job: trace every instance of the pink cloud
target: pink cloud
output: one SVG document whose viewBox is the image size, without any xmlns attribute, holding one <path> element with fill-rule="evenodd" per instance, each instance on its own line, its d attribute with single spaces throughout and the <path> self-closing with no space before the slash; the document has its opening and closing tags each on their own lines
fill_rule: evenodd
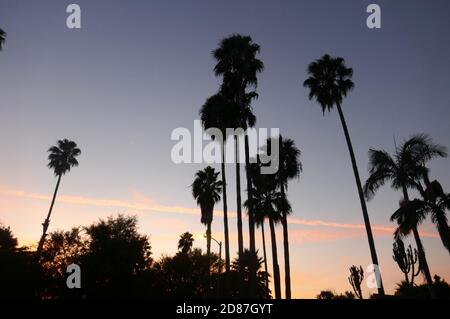
<svg viewBox="0 0 450 319">
<path fill-rule="evenodd" d="M 198 216 L 200 213 L 198 208 L 193 208 L 181 206 L 160 204 L 136 190 L 131 190 L 132 201 L 109 199 L 103 199 L 88 197 L 69 195 L 59 195 L 58 202 L 76 205 L 81 205 L 116 208 L 129 209 L 140 212 L 161 213 L 172 213 L 186 215 L 194 215 Z M 305 230 L 303 229 L 291 230 L 292 238 L 300 242 L 323 241 L 329 241 L 348 238 L 365 236 L 365 227 L 363 224 L 345 223 L 340 223 L 331 221 L 315 220 L 310 220 L 295 218 L 289 218 L 289 224 L 314 227 L 321 227 L 333 229 L 333 231 L 313 230 Z M 51 201 L 51 196 L 47 195 L 2 187 L 0 187 L 0 194 L 13 197 L 33 199 L 43 201 Z M 379 225 L 372 225 L 372 229 L 375 234 L 381 236 L 392 235 L 395 229 L 394 227 Z M 437 238 L 438 236 L 435 232 L 425 231 L 420 231 L 421 235 L 425 237 Z M 229 218 L 236 218 L 236 212 L 229 212 Z M 214 213 L 219 216 L 223 215 L 222 211 L 218 210 Z"/>
</svg>

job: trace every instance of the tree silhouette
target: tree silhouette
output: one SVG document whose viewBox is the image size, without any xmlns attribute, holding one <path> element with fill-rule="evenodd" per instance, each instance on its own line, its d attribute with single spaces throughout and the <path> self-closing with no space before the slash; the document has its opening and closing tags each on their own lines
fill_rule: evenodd
<svg viewBox="0 0 450 319">
<path fill-rule="evenodd" d="M 418 231 L 418 225 L 424 220 L 426 213 L 421 209 L 421 204 L 419 200 L 410 201 L 408 191 L 409 188 L 417 188 L 418 182 L 426 170 L 424 163 L 435 157 L 441 157 L 446 155 L 445 149 L 441 146 L 433 143 L 427 135 L 422 134 L 418 134 L 406 141 L 396 148 L 393 158 L 385 150 L 369 150 L 369 171 L 370 175 L 364 186 L 364 193 L 369 200 L 380 187 L 384 185 L 387 181 L 391 181 L 391 187 L 395 189 L 401 189 L 403 193 L 403 200 L 400 204 L 400 208 L 391 216 L 391 221 L 396 221 L 399 227 L 396 231 L 395 236 L 405 236 L 412 231 L 415 239 L 418 252 L 420 267 L 427 281 L 431 296 L 435 298 L 435 293 L 433 290 L 432 280 L 425 253 Z"/>
<path fill-rule="evenodd" d="M 40 273 L 39 269 L 34 261 L 33 254 L 25 247 L 18 247 L 17 239 L 13 234 L 10 228 L 0 225 L 0 299 L 12 299 L 27 298 L 25 299 L 35 298 L 35 290 L 39 285 Z"/>
<path fill-rule="evenodd" d="M 322 290 L 316 297 L 316 299 L 324 300 L 339 299 L 337 300 L 344 299 L 355 299 L 355 295 L 352 292 L 348 291 L 347 291 L 343 294 L 337 294 L 334 292 L 330 290 Z"/>
<path fill-rule="evenodd" d="M 225 96 L 220 92 L 208 98 L 201 108 L 200 112 L 200 116 L 204 129 L 207 130 L 211 128 L 221 129 L 223 141 L 220 141 L 222 149 L 222 161 L 221 165 L 223 194 L 222 197 L 223 207 L 224 229 L 225 253 L 225 260 L 226 272 L 230 271 L 230 258 L 229 239 L 228 220 L 227 197 L 227 192 L 226 175 L 225 171 L 226 167 L 225 163 L 225 143 L 228 137 L 229 132 L 226 128 L 234 128 L 236 120 L 238 116 L 238 106 L 230 99 Z M 212 139 L 216 138 L 213 134 Z"/>
<path fill-rule="evenodd" d="M 192 195 L 197 200 L 197 204 L 200 206 L 201 212 L 201 223 L 207 226 L 206 237 L 207 235 L 207 255 L 210 255 L 211 249 L 211 224 L 213 220 L 213 215 L 214 205 L 220 200 L 220 196 L 222 189 L 222 181 L 218 181 L 217 178 L 220 172 L 215 172 L 214 168 L 209 166 L 202 170 L 201 170 L 196 173 L 194 181 L 192 185 Z"/>
<path fill-rule="evenodd" d="M 201 249 L 194 249 L 187 253 L 178 252 L 174 257 L 163 257 L 158 263 L 159 275 L 163 280 L 163 297 L 170 298 L 209 298 L 214 296 L 214 291 L 217 280 L 211 280 L 211 276 L 216 276 L 215 272 L 210 275 L 210 264 L 212 260 L 212 266 L 217 267 L 219 258 L 216 254 L 207 255 L 202 253 Z"/>
<path fill-rule="evenodd" d="M 393 259 L 398 265 L 400 269 L 403 273 L 405 277 L 405 282 L 410 285 L 414 285 L 414 278 L 418 275 L 420 271 L 420 267 L 417 267 L 417 273 L 415 270 L 415 265 L 418 261 L 418 254 L 417 249 L 412 249 L 410 244 L 406 250 L 403 241 L 398 237 L 393 244 Z M 411 273 L 411 279 L 409 279 L 409 273 Z"/>
<path fill-rule="evenodd" d="M 263 70 L 264 66 L 262 62 L 256 56 L 260 49 L 259 45 L 253 42 L 251 36 L 243 36 L 238 34 L 234 34 L 221 41 L 218 48 L 213 51 L 213 55 L 217 62 L 214 71 L 216 75 L 223 77 L 223 82 L 221 90 L 227 95 L 231 96 L 233 101 L 239 105 L 240 114 L 236 119 L 239 127 L 244 130 L 255 125 L 256 118 L 251 110 L 250 101 L 257 96 L 255 92 L 246 93 L 247 88 L 252 87 L 256 88 L 257 84 L 257 74 Z M 240 166 L 238 158 L 238 137 L 235 135 L 236 159 L 236 178 L 237 200 L 238 240 L 238 251 L 241 255 L 243 251 L 242 219 L 240 185 Z M 254 252 L 255 248 L 254 223 L 252 213 L 250 208 L 249 221 L 250 250 Z M 245 141 L 246 159 L 246 172 L 248 169 L 249 159 L 248 140 L 247 137 Z M 251 183 L 249 175 L 247 173 L 247 182 L 248 198 L 251 198 Z"/>
<path fill-rule="evenodd" d="M 3 48 L 3 46 L 6 40 L 6 32 L 2 29 L 0 27 L 0 52 Z"/>
<path fill-rule="evenodd" d="M 254 217 L 256 226 L 261 228 L 261 234 L 263 250 L 263 256 L 264 270 L 267 274 L 268 272 L 267 257 L 266 246 L 265 235 L 265 231 L 264 227 L 266 216 L 263 211 L 257 210 L 255 208 L 254 213 Z M 259 168 L 258 164 L 256 164 L 252 163 L 251 165 L 250 163 L 250 170 L 253 178 L 254 174 L 255 174 L 254 170 Z M 248 199 L 244 204 L 248 211 Z M 268 287 L 268 276 L 266 282 L 266 287 Z"/>
<path fill-rule="evenodd" d="M 231 274 L 231 279 L 228 274 L 224 274 L 225 278 L 231 282 L 231 288 L 229 287 L 228 296 L 235 298 L 240 298 L 265 299 L 270 298 L 270 291 L 267 286 L 268 274 L 266 271 L 260 270 L 263 263 L 263 259 L 259 257 L 257 252 L 254 253 L 247 249 L 245 249 L 242 255 L 237 257 L 233 262 L 232 265 L 233 272 Z M 256 294 L 251 282 L 252 272 L 256 270 Z M 228 286 L 230 286 L 229 282 Z"/>
<path fill-rule="evenodd" d="M 110 217 L 106 220 L 101 220 L 97 223 L 93 224 L 85 229 L 86 233 L 89 237 L 89 243 L 87 249 L 87 253 L 82 256 L 80 263 L 83 270 L 82 282 L 82 288 L 88 298 L 108 298 L 129 297 L 134 296 L 136 292 L 134 288 L 141 274 L 149 269 L 152 263 L 151 254 L 151 247 L 147 236 L 139 234 L 137 230 L 137 221 L 136 217 L 119 215 L 116 218 Z"/>
<path fill-rule="evenodd" d="M 359 299 L 363 299 L 361 287 L 361 284 L 364 278 L 364 272 L 362 267 L 360 265 L 359 269 L 358 267 L 354 265 L 349 268 L 350 272 L 350 276 L 348 278 L 349 282 L 351 285 L 356 295 Z"/>
<path fill-rule="evenodd" d="M 187 232 L 186 232 L 181 235 L 179 240 L 178 243 L 178 248 L 181 252 L 185 254 L 191 251 L 193 245 L 194 239 L 193 235 L 191 233 Z"/>
<path fill-rule="evenodd" d="M 261 212 L 269 221 L 270 230 L 271 234 L 273 267 L 273 273 L 275 293 L 275 298 L 280 299 L 281 297 L 280 274 L 278 262 L 277 251 L 275 224 L 281 221 L 283 214 L 289 214 L 291 211 L 291 207 L 285 195 L 282 195 L 278 188 L 277 180 L 274 175 L 266 174 L 261 174 L 261 168 L 260 163 L 251 164 L 251 170 L 253 186 L 252 202 L 255 212 L 257 212 L 258 220 L 262 219 Z"/>
<path fill-rule="evenodd" d="M 426 188 L 424 189 L 420 182 L 416 182 L 416 186 L 422 197 L 421 206 L 425 213 L 431 215 L 431 220 L 436 226 L 442 242 L 447 251 L 450 252 L 450 228 L 448 224 L 448 220 L 446 214 L 446 210 L 450 208 L 450 194 L 445 194 L 445 193 L 440 183 L 436 180 L 431 182 L 428 175 L 429 169 L 424 169 L 423 180 Z M 446 152 L 442 154 L 446 157 Z"/>
<path fill-rule="evenodd" d="M 53 298 L 57 296 L 59 298 L 76 298 L 81 296 L 83 292 L 78 289 L 67 289 L 66 282 L 67 272 L 66 274 L 67 267 L 71 264 L 76 264 L 80 265 L 82 257 L 88 252 L 88 239 L 84 233 L 84 229 L 80 227 L 75 227 L 68 231 L 57 231 L 50 233 L 44 244 L 40 258 L 39 263 L 42 270 L 45 281 L 42 287 L 41 298 Z"/>
<path fill-rule="evenodd" d="M 50 153 L 48 157 L 49 162 L 48 167 L 53 170 L 56 177 L 58 178 L 49 211 L 47 216 L 43 224 L 43 233 L 39 242 L 38 247 L 36 253 L 37 258 L 39 259 L 46 236 L 46 233 L 50 222 L 50 218 L 60 183 L 62 177 L 65 173 L 69 172 L 71 168 L 79 164 L 76 158 L 81 154 L 81 152 L 76 143 L 67 139 L 63 139 L 58 141 L 57 146 L 53 146 L 49 148 L 48 152 Z"/>
<path fill-rule="evenodd" d="M 361 182 L 350 136 L 341 106 L 343 99 L 354 86 L 354 84 L 351 79 L 353 74 L 353 70 L 346 67 L 344 59 L 340 57 L 335 58 L 325 54 L 323 57 L 309 64 L 308 69 L 309 78 L 302 84 L 309 89 L 309 99 L 316 99 L 322 108 L 323 114 L 326 110 L 331 111 L 335 105 L 339 114 L 350 156 L 361 206 L 373 264 L 379 265 L 368 213 L 362 189 Z M 380 278 L 380 284 L 378 290 L 379 295 L 384 296 L 384 289 Z"/>
<path fill-rule="evenodd" d="M 300 150 L 295 145 L 294 141 L 291 139 L 284 139 L 280 134 L 279 138 L 268 139 L 266 145 L 266 151 L 270 154 L 272 154 L 272 145 L 275 143 L 279 143 L 278 174 L 276 178 L 278 182 L 281 195 L 284 197 L 288 187 L 288 181 L 295 178 L 298 178 L 302 170 L 302 165 L 299 158 L 301 154 Z M 283 212 L 281 223 L 283 227 L 283 235 L 284 251 L 285 263 L 284 261 L 285 269 L 285 291 L 286 299 L 291 299 L 290 261 L 289 256 L 289 239 L 288 232 L 287 213 Z"/>
<path fill-rule="evenodd" d="M 398 284 L 395 292 L 395 296 L 405 299 L 425 299 L 430 297 L 428 288 L 427 284 L 416 285 L 412 285 L 405 281 L 403 281 L 399 284 Z M 450 285 L 439 277 L 440 276 L 436 275 L 434 277 L 433 287 L 438 297 L 444 299 L 450 299 Z"/>
<path fill-rule="evenodd" d="M 16 248 L 18 244 L 17 238 L 13 235 L 11 230 L 10 227 L 5 227 L 0 224 L 0 251 L 3 251 L 12 250 Z"/>
</svg>

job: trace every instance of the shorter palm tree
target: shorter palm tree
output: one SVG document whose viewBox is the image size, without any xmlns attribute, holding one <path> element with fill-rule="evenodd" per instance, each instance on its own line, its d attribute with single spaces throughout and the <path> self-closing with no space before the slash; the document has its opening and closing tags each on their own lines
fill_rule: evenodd
<svg viewBox="0 0 450 319">
<path fill-rule="evenodd" d="M 43 233 L 39 242 L 38 247 L 36 253 L 37 258 L 39 259 L 43 246 L 45 240 L 48 227 L 50 222 L 50 218 L 57 194 L 62 176 L 68 172 L 69 172 L 71 168 L 79 165 L 79 164 L 76 158 L 81 154 L 81 152 L 76 143 L 67 139 L 57 141 L 57 146 L 53 146 L 49 148 L 48 152 L 50 153 L 48 157 L 49 162 L 48 167 L 54 171 L 54 175 L 58 178 L 49 211 L 45 220 L 43 224 Z"/>
<path fill-rule="evenodd" d="M 272 256 L 273 272 L 275 296 L 276 299 L 281 299 L 281 292 L 280 273 L 277 254 L 277 249 L 275 224 L 282 221 L 283 214 L 289 214 L 291 211 L 291 206 L 285 195 L 282 194 L 278 189 L 277 179 L 273 175 L 267 174 L 261 174 L 260 169 L 257 165 L 253 165 L 252 174 L 252 181 L 254 188 L 252 194 L 252 205 L 257 215 L 263 214 L 269 221 L 271 235 L 272 249 Z"/>
<path fill-rule="evenodd" d="M 446 214 L 446 210 L 450 208 L 450 194 L 445 193 L 440 183 L 436 180 L 430 181 L 428 174 L 428 169 L 426 169 L 423 178 L 426 188 L 424 189 L 420 182 L 417 182 L 417 188 L 422 196 L 422 200 L 421 204 L 424 211 L 431 216 L 431 220 L 436 226 L 442 242 L 445 248 L 450 252 L 450 228 L 448 224 L 448 220 Z"/>
<path fill-rule="evenodd" d="M 370 175 L 364 186 L 364 191 L 365 195 L 368 199 L 372 198 L 376 191 L 388 181 L 391 181 L 391 188 L 403 190 L 403 200 L 400 204 L 400 208 L 392 215 L 391 220 L 397 222 L 399 227 L 395 233 L 396 237 L 408 235 L 412 231 L 417 245 L 420 267 L 425 277 L 431 296 L 435 297 L 432 278 L 426 258 L 424 249 L 418 231 L 418 227 L 426 215 L 423 209 L 420 209 L 421 205 L 419 200 L 410 201 L 408 191 L 408 189 L 417 189 L 418 182 L 424 175 L 427 171 L 425 163 L 435 157 L 441 157 L 446 156 L 445 148 L 437 144 L 433 144 L 431 139 L 428 135 L 422 134 L 417 134 L 396 148 L 395 154 L 392 158 L 389 153 L 383 150 L 369 150 L 369 171 Z"/>
<path fill-rule="evenodd" d="M 294 140 L 287 138 L 283 138 L 280 134 L 279 138 L 268 139 L 266 145 L 267 154 L 272 154 L 271 147 L 275 143 L 279 143 L 279 157 L 278 162 L 279 166 L 278 173 L 275 177 L 282 196 L 286 196 L 286 192 L 288 188 L 288 181 L 299 177 L 302 170 L 302 164 L 299 159 L 301 154 L 300 150 L 296 146 Z M 282 215 L 283 239 L 285 274 L 285 289 L 286 299 L 291 299 L 291 287 L 289 245 L 288 226 L 286 210 Z"/>
<path fill-rule="evenodd" d="M 223 183 L 217 179 L 220 173 L 215 171 L 210 165 L 204 169 L 197 172 L 192 186 L 192 195 L 197 200 L 197 204 L 200 206 L 201 212 L 201 223 L 207 226 L 206 237 L 207 235 L 207 253 L 210 257 L 211 245 L 211 226 L 213 219 L 213 212 L 215 203 L 219 202 Z"/>
<path fill-rule="evenodd" d="M 179 240 L 178 243 L 178 249 L 184 254 L 188 253 L 192 248 L 194 240 L 194 238 L 192 234 L 188 232 L 186 232 L 181 235 Z"/>
</svg>

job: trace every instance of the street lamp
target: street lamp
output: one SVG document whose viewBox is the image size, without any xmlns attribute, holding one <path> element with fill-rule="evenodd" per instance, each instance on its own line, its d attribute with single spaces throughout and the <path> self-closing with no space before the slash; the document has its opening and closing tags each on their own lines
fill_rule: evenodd
<svg viewBox="0 0 450 319">
<path fill-rule="evenodd" d="M 211 239 L 218 244 L 219 248 L 219 253 L 218 270 L 217 289 L 217 297 L 221 296 L 220 295 L 220 279 L 222 264 L 221 253 L 222 255 L 222 242 L 217 240 L 211 236 L 210 237 Z M 207 238 L 207 234 L 205 232 L 204 237 Z"/>
</svg>

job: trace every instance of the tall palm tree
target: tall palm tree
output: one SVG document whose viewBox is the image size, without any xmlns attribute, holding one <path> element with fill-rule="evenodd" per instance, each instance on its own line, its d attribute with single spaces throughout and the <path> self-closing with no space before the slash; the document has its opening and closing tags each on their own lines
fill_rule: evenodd
<svg viewBox="0 0 450 319">
<path fill-rule="evenodd" d="M 403 194 L 403 201 L 400 206 L 399 210 L 394 213 L 391 219 L 397 221 L 399 228 L 396 234 L 401 234 L 405 235 L 412 231 L 417 245 L 420 266 L 427 282 L 431 296 L 435 297 L 432 279 L 426 258 L 424 249 L 418 231 L 418 226 L 425 216 L 422 211 L 418 209 L 418 200 L 410 201 L 408 191 L 408 189 L 417 189 L 418 182 L 427 170 L 424 164 L 432 158 L 446 156 L 446 150 L 441 146 L 433 143 L 427 135 L 419 134 L 412 137 L 396 148 L 393 158 L 387 151 L 370 149 L 369 152 L 369 171 L 370 175 L 364 186 L 364 193 L 367 199 L 371 199 L 377 190 L 389 180 L 392 188 L 401 190 Z"/>
<path fill-rule="evenodd" d="M 6 40 L 6 32 L 2 29 L 0 27 L 0 52 L 3 48 L 3 46 Z"/>
<path fill-rule="evenodd" d="M 263 174 L 257 171 L 256 174 L 252 173 L 252 182 L 254 187 L 252 197 L 252 204 L 255 212 L 258 212 L 258 218 L 261 218 L 259 214 L 264 214 L 269 221 L 271 236 L 272 247 L 273 273 L 275 294 L 275 298 L 280 299 L 281 297 L 281 291 L 280 274 L 277 253 L 277 248 L 275 226 L 276 223 L 281 222 L 283 214 L 289 214 L 291 211 L 291 207 L 285 195 L 278 191 L 278 185 L 276 180 L 273 175 Z"/>
<path fill-rule="evenodd" d="M 246 130 L 247 127 L 253 127 L 255 122 L 255 117 L 251 111 L 250 104 L 251 99 L 257 96 L 254 92 L 246 93 L 247 88 L 252 87 L 256 88 L 257 84 L 257 74 L 263 70 L 264 66 L 262 62 L 256 56 L 260 49 L 259 45 L 253 42 L 251 36 L 243 36 L 238 34 L 234 34 L 221 41 L 218 48 L 213 51 L 213 55 L 217 62 L 214 71 L 217 76 L 223 76 L 222 90 L 230 93 L 234 101 L 239 105 L 241 112 L 239 119 L 242 129 Z M 238 249 L 240 255 L 243 251 L 242 219 L 240 185 L 240 165 L 238 159 L 238 137 L 235 135 L 236 153 L 236 178 L 237 202 Z M 255 247 L 254 224 L 252 211 L 250 202 L 249 227 L 250 251 L 255 252 Z M 248 193 L 251 194 L 252 188 L 249 174 L 247 174 L 247 187 Z M 246 155 L 246 171 L 248 171 L 248 142 L 247 138 L 245 143 Z M 250 194 L 247 198 L 251 198 Z"/>
<path fill-rule="evenodd" d="M 77 158 L 81 153 L 81 151 L 78 147 L 76 143 L 67 139 L 58 140 L 57 145 L 49 148 L 48 151 L 49 152 L 48 159 L 49 160 L 48 167 L 53 170 L 54 174 L 57 178 L 57 182 L 49 210 L 46 218 L 43 224 L 43 233 L 40 239 L 36 253 L 37 258 L 39 259 L 41 254 L 47 231 L 50 222 L 50 218 L 57 194 L 62 176 L 68 172 L 69 172 L 71 168 L 79 165 Z"/>
<path fill-rule="evenodd" d="M 368 213 L 362 189 L 361 182 L 350 136 L 341 106 L 343 99 L 354 86 L 352 79 L 353 70 L 346 67 L 344 59 L 340 57 L 332 57 L 328 55 L 324 55 L 323 57 L 309 64 L 307 72 L 310 77 L 304 81 L 303 86 L 309 88 L 309 100 L 316 99 L 322 108 L 323 114 L 326 110 L 331 111 L 335 105 L 338 111 L 350 155 L 353 170 L 361 206 L 364 221 L 368 239 L 371 256 L 373 264 L 379 265 Z M 380 284 L 378 288 L 379 295 L 384 296 L 384 290 L 380 275 Z"/>
<path fill-rule="evenodd" d="M 279 141 L 280 145 L 279 152 L 279 165 L 278 176 L 281 194 L 284 198 L 288 187 L 288 181 L 295 178 L 298 178 L 302 170 L 302 165 L 299 158 L 301 154 L 300 150 L 295 145 L 294 141 L 290 139 L 283 139 L 280 134 Z M 283 235 L 285 266 L 285 291 L 286 299 L 291 299 L 291 284 L 290 269 L 289 246 L 287 215 L 288 211 L 283 211 L 282 217 Z"/>
<path fill-rule="evenodd" d="M 219 172 L 215 172 L 214 168 L 209 166 L 204 169 L 197 172 L 192 186 L 192 195 L 196 200 L 201 209 L 201 223 L 207 226 L 206 236 L 207 238 L 207 255 L 210 256 L 211 246 L 211 226 L 213 219 L 213 214 L 214 206 L 220 199 L 220 195 L 222 191 L 222 181 L 217 180 Z"/>
<path fill-rule="evenodd" d="M 220 92 L 208 98 L 199 111 L 203 127 L 206 130 L 210 128 L 218 128 L 222 133 L 223 140 L 220 141 L 222 149 L 222 161 L 221 166 L 223 195 L 222 196 L 223 208 L 224 230 L 225 254 L 225 259 L 226 271 L 230 272 L 230 259 L 229 236 L 228 221 L 226 175 L 225 168 L 226 170 L 225 159 L 225 143 L 228 137 L 227 133 L 227 128 L 232 128 L 234 125 L 237 111 L 237 107 L 233 104 Z M 215 135 L 211 137 L 215 139 Z"/>
</svg>

